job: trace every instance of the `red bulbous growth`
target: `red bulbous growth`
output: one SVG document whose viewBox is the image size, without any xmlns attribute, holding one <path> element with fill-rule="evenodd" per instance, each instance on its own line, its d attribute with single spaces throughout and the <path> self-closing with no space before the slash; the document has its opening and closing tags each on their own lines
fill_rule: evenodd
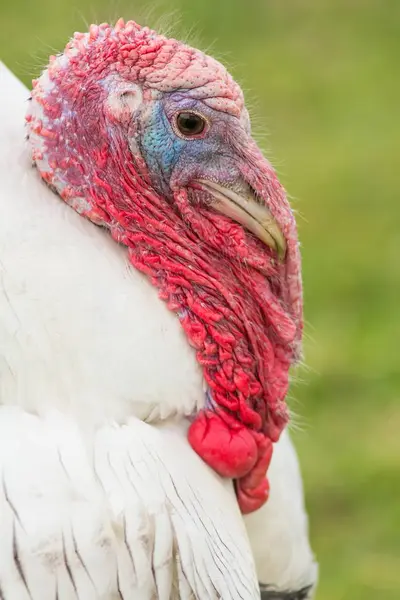
<svg viewBox="0 0 400 600">
<path fill-rule="evenodd" d="M 221 476 L 235 479 L 238 502 L 242 513 L 246 514 L 258 509 L 265 503 L 269 494 L 269 486 L 266 476 L 267 470 L 272 457 L 272 443 L 270 439 L 245 427 L 236 421 L 227 423 L 223 415 L 206 409 L 199 414 L 189 428 L 188 439 L 194 450 L 201 456 L 203 460 Z"/>
<path fill-rule="evenodd" d="M 257 443 L 247 428 L 238 423 L 235 428 L 229 426 L 224 420 L 221 415 L 209 410 L 200 413 L 191 425 L 188 434 L 189 442 L 197 453 L 217 472 L 223 477 L 238 478 L 245 476 L 254 466 L 257 460 Z"/>
</svg>

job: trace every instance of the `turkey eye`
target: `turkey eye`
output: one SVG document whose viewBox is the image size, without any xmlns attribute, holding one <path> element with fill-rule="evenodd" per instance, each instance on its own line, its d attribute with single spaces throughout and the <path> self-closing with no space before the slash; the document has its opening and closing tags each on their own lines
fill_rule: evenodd
<svg viewBox="0 0 400 600">
<path fill-rule="evenodd" d="M 177 127 L 179 131 L 183 136 L 188 137 L 197 136 L 203 132 L 206 126 L 206 122 L 204 118 L 198 114 L 190 112 L 182 112 L 177 115 L 176 121 Z"/>
</svg>

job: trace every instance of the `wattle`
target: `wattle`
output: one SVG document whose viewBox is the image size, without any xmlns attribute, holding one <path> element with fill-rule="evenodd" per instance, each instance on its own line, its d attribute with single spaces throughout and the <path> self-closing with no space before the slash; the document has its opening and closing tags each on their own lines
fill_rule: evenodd
<svg viewBox="0 0 400 600">
<path fill-rule="evenodd" d="M 272 442 L 268 437 L 261 435 L 238 424 L 227 423 L 223 414 L 208 410 L 204 410 L 197 416 L 189 429 L 188 436 L 189 441 L 194 450 L 217 472 L 222 476 L 236 479 L 236 491 L 239 504 L 242 513 L 246 514 L 258 509 L 267 501 L 269 493 L 269 487 L 266 475 L 272 456 Z"/>
</svg>

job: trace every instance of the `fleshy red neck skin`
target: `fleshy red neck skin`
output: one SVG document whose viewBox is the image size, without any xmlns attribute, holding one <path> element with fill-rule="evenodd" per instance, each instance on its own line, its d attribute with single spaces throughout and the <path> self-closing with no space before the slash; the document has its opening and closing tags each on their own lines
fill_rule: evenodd
<svg viewBox="0 0 400 600">
<path fill-rule="evenodd" d="M 277 440 L 288 419 L 285 401 L 290 364 L 299 356 L 302 325 L 302 301 L 298 244 L 294 218 L 283 190 L 273 170 L 253 141 L 241 91 L 219 63 L 197 51 L 132 23 L 118 22 L 115 26 L 92 26 L 89 34 L 76 34 L 62 55 L 52 59 L 48 68 L 34 86 L 33 99 L 27 118 L 33 158 L 43 179 L 69 204 L 87 218 L 110 229 L 112 237 L 127 246 L 132 264 L 146 274 L 170 309 L 176 313 L 201 366 L 210 391 L 208 408 L 193 417 L 188 438 L 195 451 L 221 475 L 236 479 L 236 490 L 243 513 L 259 508 L 269 495 L 265 474 L 271 457 L 272 442 Z M 200 180 L 211 180 L 227 187 L 245 183 L 268 208 L 285 236 L 287 247 L 285 261 L 279 261 L 275 253 L 237 223 L 215 211 L 208 195 L 195 183 Z M 194 141 L 181 140 L 174 130 L 174 117 L 179 110 L 200 111 L 210 125 L 206 135 Z"/>
</svg>

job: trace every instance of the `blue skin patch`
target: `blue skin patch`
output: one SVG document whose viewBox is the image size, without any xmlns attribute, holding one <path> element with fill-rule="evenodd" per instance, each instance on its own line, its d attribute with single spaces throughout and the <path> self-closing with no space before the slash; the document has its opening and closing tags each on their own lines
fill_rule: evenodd
<svg viewBox="0 0 400 600">
<path fill-rule="evenodd" d="M 159 100 L 155 105 L 149 121 L 147 122 L 141 138 L 142 154 L 145 158 L 150 171 L 153 175 L 157 175 L 158 183 L 164 192 L 169 188 L 169 183 L 172 172 L 186 143 L 186 141 L 178 137 L 173 130 L 164 110 L 162 103 Z"/>
<path fill-rule="evenodd" d="M 151 175 L 153 184 L 157 190 L 167 197 L 171 198 L 171 176 L 175 183 L 185 185 L 191 179 L 210 179 L 227 184 L 235 182 L 240 176 L 237 169 L 235 157 L 226 136 L 227 128 L 237 127 L 236 121 L 233 117 L 222 114 L 206 106 L 202 102 L 181 94 L 166 94 L 159 100 L 155 102 L 151 113 L 143 123 L 139 143 L 141 153 L 146 162 Z M 179 137 L 174 130 L 170 121 L 177 112 L 191 110 L 204 114 L 211 124 L 210 132 L 203 138 L 185 140 Z"/>
</svg>

